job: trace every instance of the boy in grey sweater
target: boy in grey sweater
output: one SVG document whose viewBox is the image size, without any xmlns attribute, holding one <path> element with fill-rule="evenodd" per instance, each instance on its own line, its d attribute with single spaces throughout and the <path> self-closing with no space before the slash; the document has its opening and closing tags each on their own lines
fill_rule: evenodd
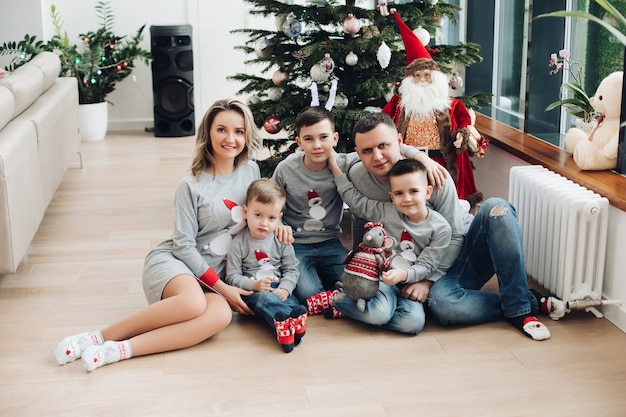
<svg viewBox="0 0 626 417">
<path fill-rule="evenodd" d="M 303 109 L 295 119 L 296 142 L 301 150 L 290 155 L 278 164 L 272 178 L 277 183 L 286 191 L 286 201 L 283 222 L 292 228 L 295 240 L 294 247 L 299 263 L 300 277 L 294 293 L 300 302 L 309 306 L 308 314 L 315 314 L 326 310 L 328 318 L 333 310 L 327 301 L 334 291 L 336 282 L 340 281 L 345 266 L 343 262 L 349 252 L 340 241 L 340 225 L 343 213 L 343 203 L 333 179 L 333 175 L 328 167 L 328 160 L 338 142 L 338 134 L 335 130 L 334 118 L 331 112 L 323 107 L 314 106 Z M 336 164 L 344 173 L 359 160 L 358 155 L 354 152 L 347 154 L 336 154 Z M 418 153 L 417 149 L 408 146 L 402 148 L 404 155 L 411 157 Z M 339 316 L 338 312 L 334 309 L 334 316 Z"/>
<path fill-rule="evenodd" d="M 329 166 L 334 175 L 338 190 L 344 200 L 355 214 L 370 221 L 383 223 L 388 236 L 392 237 L 394 244 L 389 259 L 393 269 L 383 272 L 377 296 L 369 300 L 365 310 L 370 317 L 367 322 L 404 333 L 417 334 L 423 329 L 425 321 L 424 309 L 422 303 L 402 297 L 401 291 L 404 285 L 442 276 L 445 270 L 439 270 L 439 265 L 451 240 L 451 228 L 443 216 L 428 207 L 426 202 L 433 192 L 433 187 L 429 185 L 426 170 L 421 162 L 406 159 L 396 162 L 389 172 L 390 193 L 391 203 L 373 200 L 361 194 L 333 161 L 332 156 L 329 161 Z M 355 302 L 342 294 L 337 294 L 332 301 L 333 305 L 346 315 L 354 319 L 362 321 L 364 316 L 363 312 L 358 310 Z M 381 311 L 377 309 L 379 297 L 386 299 L 394 299 L 395 311 Z"/>
</svg>

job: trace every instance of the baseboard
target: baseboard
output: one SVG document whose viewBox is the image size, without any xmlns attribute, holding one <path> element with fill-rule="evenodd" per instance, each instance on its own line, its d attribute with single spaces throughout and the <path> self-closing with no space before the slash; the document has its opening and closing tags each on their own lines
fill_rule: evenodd
<svg viewBox="0 0 626 417">
<path fill-rule="evenodd" d="M 626 333 L 626 311 L 624 310 L 624 306 L 612 305 L 604 305 L 599 308 L 600 310 L 608 320 L 621 330 Z"/>
<path fill-rule="evenodd" d="M 148 128 L 153 128 L 154 124 L 154 119 L 141 119 L 139 120 L 119 120 L 115 121 L 109 120 L 108 125 L 108 130 L 112 131 L 141 130 L 142 131 Z"/>
</svg>

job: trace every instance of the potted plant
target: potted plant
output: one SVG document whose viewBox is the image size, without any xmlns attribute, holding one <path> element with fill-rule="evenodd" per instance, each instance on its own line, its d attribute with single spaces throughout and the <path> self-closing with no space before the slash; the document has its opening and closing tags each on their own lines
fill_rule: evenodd
<svg viewBox="0 0 626 417">
<path fill-rule="evenodd" d="M 138 46 L 143 39 L 144 25 L 139 28 L 133 37 L 117 36 L 112 30 L 115 18 L 109 2 L 101 0 L 94 6 L 101 26 L 95 30 L 79 34 L 80 44 L 72 44 L 67 34 L 62 28 L 62 20 L 54 5 L 51 6 L 51 15 L 55 32 L 53 37 L 47 42 L 37 40 L 35 36 L 26 35 L 24 39 L 18 42 L 5 42 L 0 48 L 0 55 L 12 54 L 16 56 L 6 68 L 10 71 L 24 64 L 41 51 L 51 51 L 59 54 L 61 61 L 61 76 L 75 77 L 77 79 L 79 95 L 79 104 L 88 106 L 81 106 L 81 112 L 90 113 L 81 119 L 88 122 L 81 124 L 81 137 L 85 140 L 97 140 L 105 137 L 107 122 L 107 105 L 106 97 L 115 90 L 117 83 L 132 73 L 135 59 L 142 59 L 147 65 L 151 58 L 150 52 Z M 97 123 L 95 118 L 99 111 L 101 122 Z M 92 115 L 94 107 L 99 109 Z M 95 126 L 98 132 L 91 132 Z"/>
<path fill-rule="evenodd" d="M 567 113 L 577 117 L 577 125 L 584 130 L 591 131 L 595 125 L 597 115 L 590 102 L 590 98 L 582 86 L 583 76 L 583 68 L 580 63 L 572 58 L 569 51 L 563 49 L 556 53 L 552 53 L 549 61 L 550 75 L 558 74 L 562 70 L 570 75 L 570 81 L 565 82 L 561 85 L 560 94 L 560 98 L 547 106 L 544 111 L 549 111 L 558 107 L 563 107 Z"/>
</svg>

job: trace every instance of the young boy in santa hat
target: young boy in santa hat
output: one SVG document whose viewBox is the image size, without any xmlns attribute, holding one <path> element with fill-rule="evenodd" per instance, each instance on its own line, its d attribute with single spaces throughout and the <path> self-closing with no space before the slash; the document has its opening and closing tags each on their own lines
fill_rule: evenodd
<svg viewBox="0 0 626 417">
<path fill-rule="evenodd" d="M 292 294 L 298 282 L 299 275 L 298 262 L 292 245 L 285 245 L 278 240 L 274 233 L 281 220 L 286 197 L 280 186 L 268 179 L 259 179 L 252 182 L 248 188 L 243 213 L 247 226 L 234 237 L 227 256 L 225 281 L 230 285 L 255 292 L 251 295 L 241 297 L 255 314 L 262 318 L 275 330 L 278 342 L 286 353 L 291 352 L 295 346 L 299 344 L 306 331 L 307 311 Z"/>
</svg>

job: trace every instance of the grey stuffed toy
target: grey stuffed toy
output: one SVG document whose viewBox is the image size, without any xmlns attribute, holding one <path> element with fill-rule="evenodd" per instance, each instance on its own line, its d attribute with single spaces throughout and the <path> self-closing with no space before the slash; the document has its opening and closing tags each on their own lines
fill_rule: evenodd
<svg viewBox="0 0 626 417">
<path fill-rule="evenodd" d="M 393 245 L 393 240 L 386 235 L 386 232 L 381 223 L 375 223 L 369 222 L 365 224 L 365 233 L 358 249 L 350 252 L 344 262 L 346 265 L 345 270 L 342 276 L 342 281 L 336 283 L 336 287 L 341 290 L 350 298 L 356 301 L 358 310 L 362 312 L 365 311 L 366 301 L 375 296 L 378 290 L 380 275 L 391 268 L 390 264 L 384 256 L 383 251 Z"/>
</svg>

